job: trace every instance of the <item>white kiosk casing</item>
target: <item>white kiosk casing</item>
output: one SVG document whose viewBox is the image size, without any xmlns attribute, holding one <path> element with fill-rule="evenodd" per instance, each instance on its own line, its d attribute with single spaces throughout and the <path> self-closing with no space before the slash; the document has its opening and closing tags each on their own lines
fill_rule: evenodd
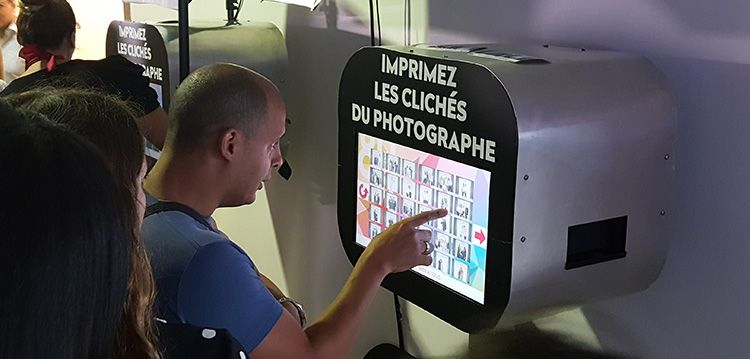
<svg viewBox="0 0 750 359">
<path fill-rule="evenodd" d="M 367 180 L 372 167 L 370 155 L 358 152 L 371 141 L 383 141 L 378 149 L 419 153 L 458 163 L 490 173 L 487 226 L 472 225 L 487 232 L 486 249 L 472 241 L 471 252 L 485 255 L 484 260 L 452 258 L 472 271 L 471 284 L 485 295 L 480 301 L 453 285 L 456 273 L 443 277 L 432 267 L 389 276 L 384 286 L 464 331 L 472 332 L 502 323 L 514 323 L 590 302 L 643 290 L 657 278 L 666 257 L 667 220 L 672 208 L 671 195 L 675 172 L 674 155 L 675 109 L 661 73 L 644 57 L 612 52 L 541 46 L 491 45 L 365 47 L 353 55 L 343 72 L 339 94 L 339 226 L 343 244 L 351 261 L 356 262 L 365 245 L 377 232 L 363 233 L 362 212 L 378 205 L 363 193 L 363 186 L 381 191 Z M 414 106 L 413 92 L 464 101 L 464 119 Z M 493 143 L 494 155 L 477 157 L 472 150 L 440 141 L 441 127 L 450 139 L 452 133 Z M 423 124 L 426 134 L 422 137 L 393 130 L 396 117 Z M 403 202 L 407 197 L 383 187 L 381 192 Z M 442 81 L 427 72 L 447 70 Z M 475 200 L 471 212 L 480 214 L 482 204 Z M 436 128 L 436 141 L 430 141 L 429 126 Z M 373 119 L 389 117 L 390 127 Z M 417 186 L 435 187 L 416 179 Z M 387 208 L 378 208 L 378 213 L 388 214 Z"/>
</svg>

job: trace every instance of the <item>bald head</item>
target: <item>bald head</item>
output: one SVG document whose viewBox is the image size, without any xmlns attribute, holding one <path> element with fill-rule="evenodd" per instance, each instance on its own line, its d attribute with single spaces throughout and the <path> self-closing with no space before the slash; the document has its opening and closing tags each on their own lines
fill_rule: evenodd
<svg viewBox="0 0 750 359">
<path fill-rule="evenodd" d="M 232 128 L 242 131 L 249 137 L 253 137 L 258 125 L 268 118 L 269 104 L 273 101 L 280 101 L 281 97 L 277 88 L 270 80 L 251 70 L 241 66 L 230 64 L 214 64 L 200 68 L 188 76 L 178 88 L 172 101 L 169 113 L 169 127 L 165 146 L 179 151 L 197 150 L 214 141 L 220 133 Z"/>
</svg>

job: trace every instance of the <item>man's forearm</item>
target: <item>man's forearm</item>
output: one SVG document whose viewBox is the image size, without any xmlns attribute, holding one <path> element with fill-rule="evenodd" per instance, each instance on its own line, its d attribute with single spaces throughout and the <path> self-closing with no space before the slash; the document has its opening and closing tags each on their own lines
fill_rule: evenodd
<svg viewBox="0 0 750 359">
<path fill-rule="evenodd" d="M 363 256 L 358 262 L 346 283 L 332 304 L 328 306 L 322 317 L 305 330 L 311 344 L 320 358 L 342 358 L 350 348 L 361 326 L 367 309 L 383 279 L 388 273 L 376 261 Z"/>
</svg>

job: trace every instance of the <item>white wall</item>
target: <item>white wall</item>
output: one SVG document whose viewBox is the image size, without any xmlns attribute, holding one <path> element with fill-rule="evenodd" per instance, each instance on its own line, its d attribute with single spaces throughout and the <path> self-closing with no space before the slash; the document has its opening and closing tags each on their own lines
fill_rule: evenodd
<svg viewBox="0 0 750 359">
<path fill-rule="evenodd" d="M 121 20 L 123 17 L 123 6 L 121 1 L 115 0 L 68 0 L 75 13 L 79 28 L 76 34 L 76 49 L 74 53 L 74 58 L 79 59 L 102 59 L 105 55 L 105 43 L 106 33 L 109 23 L 114 20 Z"/>
<path fill-rule="evenodd" d="M 419 34 L 437 43 L 505 40 L 537 42 L 635 52 L 649 57 L 665 73 L 678 104 L 679 120 L 676 158 L 679 168 L 676 190 L 678 210 L 672 216 L 671 250 L 661 277 L 645 292 L 588 306 L 582 312 L 604 348 L 650 358 L 743 358 L 750 352 L 750 308 L 750 287 L 744 282 L 750 275 L 746 259 L 750 250 L 747 232 L 750 195 L 748 187 L 750 151 L 749 133 L 750 91 L 750 2 L 739 0 L 702 1 L 694 0 L 632 1 L 475 0 L 459 1 L 433 0 L 421 7 L 424 17 L 416 27 L 429 25 L 429 31 Z M 220 218 L 221 223 L 246 234 L 252 257 L 273 258 L 269 275 L 283 277 L 288 291 L 305 302 L 313 314 L 320 313 L 343 283 L 352 266 L 346 260 L 338 235 L 336 217 L 336 155 L 338 81 L 345 62 L 356 49 L 369 44 L 369 31 L 360 6 L 363 2 L 327 0 L 325 10 L 311 12 L 301 8 L 247 1 L 242 17 L 276 22 L 286 34 L 290 61 L 288 101 L 293 146 L 289 156 L 295 172 L 291 183 L 273 183 L 269 189 L 270 217 L 253 222 L 249 211 L 242 208 L 234 219 Z M 467 337 L 415 308 L 408 307 L 409 350 L 428 357 L 448 356 L 465 343 Z M 384 290 L 370 312 L 369 322 L 350 356 L 355 359 L 380 341 L 396 342 L 392 299 Z M 381 0 L 383 7 L 391 6 L 385 40 L 398 42 L 403 36 L 398 24 L 401 1 Z M 193 2 L 193 17 L 222 18 L 221 1 L 197 0 Z M 134 18 L 153 19 L 148 11 L 139 13 L 134 5 Z M 588 330 L 579 315 L 573 329 Z"/>
</svg>

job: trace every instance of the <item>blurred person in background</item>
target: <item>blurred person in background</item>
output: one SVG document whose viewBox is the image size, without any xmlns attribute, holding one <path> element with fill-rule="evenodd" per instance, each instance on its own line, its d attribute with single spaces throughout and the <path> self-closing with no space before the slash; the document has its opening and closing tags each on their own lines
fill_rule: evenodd
<svg viewBox="0 0 750 359">
<path fill-rule="evenodd" d="M 17 40 L 17 32 L 16 19 L 18 11 L 17 4 L 17 0 L 0 0 L 0 47 L 3 51 L 0 51 L 0 67 L 0 79 L 6 83 L 10 82 L 23 74 L 25 70 L 24 66 L 25 62 L 19 55 L 21 47 Z"/>
<path fill-rule="evenodd" d="M 143 68 L 127 60 L 121 56 L 111 56 L 101 60 L 92 61 L 84 60 L 71 60 L 75 49 L 77 24 L 75 15 L 69 3 L 65 0 L 27 0 L 22 3 L 16 24 L 18 29 L 17 38 L 21 46 L 20 55 L 26 63 L 24 75 L 11 82 L 0 94 L 0 96 L 7 96 L 40 87 L 64 87 L 93 88 L 99 91 L 115 95 L 124 100 L 130 101 L 138 105 L 139 114 L 136 122 L 141 133 L 150 142 L 159 148 L 162 148 L 167 124 L 167 115 L 158 102 L 157 93 L 149 86 L 149 79 L 143 76 Z"/>
</svg>

